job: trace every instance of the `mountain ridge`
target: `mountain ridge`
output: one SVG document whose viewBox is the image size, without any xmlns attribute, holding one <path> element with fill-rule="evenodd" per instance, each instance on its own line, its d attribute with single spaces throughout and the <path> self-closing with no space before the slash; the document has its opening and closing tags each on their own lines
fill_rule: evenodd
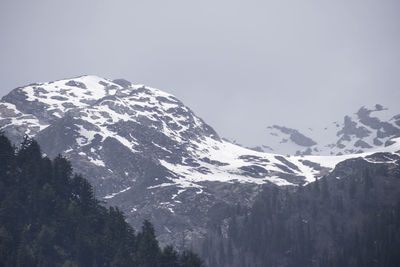
<svg viewBox="0 0 400 267">
<path fill-rule="evenodd" d="M 142 85 L 135 85 L 123 79 L 111 81 L 94 75 L 18 87 L 2 98 L 0 105 L 0 128 L 17 144 L 26 134 L 36 139 L 46 154 L 51 157 L 61 154 L 71 160 L 74 169 L 88 178 L 94 188 L 97 197 L 111 205 L 120 207 L 127 215 L 127 220 L 136 227 L 145 218 L 154 222 L 161 243 L 172 243 L 183 247 L 197 244 L 204 235 L 209 216 L 216 209 L 235 202 L 250 205 L 262 188 L 271 184 L 282 186 L 292 186 L 310 183 L 330 172 L 338 162 L 355 156 L 351 155 L 325 157 L 321 156 L 290 156 L 252 151 L 223 140 L 213 128 L 207 124 L 174 96 L 157 89 Z M 385 148 L 379 147 L 379 151 L 395 152 L 400 149 L 398 139 L 394 139 L 395 143 Z M 356 156 L 364 157 L 377 151 L 372 150 Z"/>
<path fill-rule="evenodd" d="M 344 116 L 343 122 L 336 121 L 327 127 L 314 129 L 310 128 L 301 131 L 300 130 L 277 125 L 268 126 L 267 129 L 268 138 L 264 145 L 259 146 L 262 151 L 286 154 L 307 155 L 333 155 L 356 154 L 366 152 L 372 149 L 390 145 L 393 139 L 400 136 L 400 114 L 386 108 L 377 103 L 374 107 L 367 107 L 363 106 L 354 114 Z"/>
</svg>

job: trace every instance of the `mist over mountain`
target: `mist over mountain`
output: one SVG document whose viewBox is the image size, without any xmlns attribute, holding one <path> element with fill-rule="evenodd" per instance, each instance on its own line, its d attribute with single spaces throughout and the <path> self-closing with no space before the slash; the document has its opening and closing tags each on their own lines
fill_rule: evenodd
<svg viewBox="0 0 400 267">
<path fill-rule="evenodd" d="M 16 146 L 22 141 L 25 135 L 34 138 L 48 157 L 53 158 L 60 154 L 70 160 L 75 172 L 83 174 L 93 186 L 95 196 L 107 205 L 116 206 L 124 212 L 127 220 L 134 228 L 139 228 L 145 219 L 152 220 L 161 245 L 173 244 L 180 251 L 191 248 L 206 255 L 202 249 L 210 231 L 210 225 L 218 225 L 231 215 L 228 211 L 238 205 L 249 211 L 259 198 L 259 194 L 272 187 L 293 189 L 299 186 L 305 186 L 327 176 L 332 178 L 332 172 L 338 163 L 356 158 L 368 163 L 385 163 L 400 152 L 400 116 L 392 113 L 379 105 L 372 108 L 361 107 L 355 115 L 345 117 L 343 123 L 338 122 L 329 128 L 322 128 L 319 135 L 312 135 L 284 126 L 275 125 L 267 129 L 273 134 L 266 135 L 266 143 L 256 151 L 233 143 L 220 136 L 216 131 L 173 95 L 145 85 L 137 85 L 123 79 L 111 80 L 91 75 L 77 77 L 49 82 L 32 84 L 14 89 L 2 98 L 0 105 L 0 127 Z M 385 153 L 382 160 L 377 160 L 373 155 L 378 152 Z"/>
<path fill-rule="evenodd" d="M 400 105 L 400 1 L 344 1 L 293 0 L 285 1 L 184 1 L 102 1 L 0 0 L 0 267 L 292 267 L 400 267 Z"/>
</svg>

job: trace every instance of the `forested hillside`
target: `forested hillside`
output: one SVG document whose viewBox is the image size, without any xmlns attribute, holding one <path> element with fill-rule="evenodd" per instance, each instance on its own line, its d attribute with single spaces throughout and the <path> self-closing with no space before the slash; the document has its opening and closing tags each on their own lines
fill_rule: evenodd
<svg viewBox="0 0 400 267">
<path fill-rule="evenodd" d="M 150 222 L 145 221 L 140 232 L 136 233 L 132 227 L 125 222 L 124 214 L 116 208 L 105 208 L 94 197 L 92 187 L 83 177 L 74 174 L 70 163 L 60 155 L 53 160 L 43 157 L 39 145 L 33 140 L 25 139 L 18 151 L 14 148 L 4 134 L 0 132 L 0 266 L 61 266 L 65 267 L 78 266 L 144 266 L 183 266 L 202 266 L 202 262 L 197 255 L 189 251 L 185 251 L 179 254 L 170 246 L 160 248 L 156 239 L 153 226 Z"/>
<path fill-rule="evenodd" d="M 364 159 L 352 159 L 340 163 L 330 175 L 306 186 L 296 189 L 273 186 L 266 187 L 252 207 L 248 209 L 238 206 L 225 210 L 225 215 L 220 215 L 220 219 L 211 223 L 207 239 L 204 244 L 203 253 L 210 266 L 235 266 L 246 267 L 291 266 L 295 267 L 316 266 L 324 267 L 335 266 L 364 266 L 400 266 L 400 158 L 397 154 L 377 153 Z"/>
</svg>

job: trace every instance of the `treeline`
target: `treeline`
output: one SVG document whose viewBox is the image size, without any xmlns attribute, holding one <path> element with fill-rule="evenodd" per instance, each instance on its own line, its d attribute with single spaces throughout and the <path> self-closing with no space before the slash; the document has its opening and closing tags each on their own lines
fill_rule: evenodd
<svg viewBox="0 0 400 267">
<path fill-rule="evenodd" d="M 337 266 L 346 267 L 361 266 L 365 267 L 380 266 L 400 266 L 400 160 L 397 160 L 397 165 L 372 164 L 359 159 L 348 161 L 341 166 L 345 172 L 335 173 L 306 186 L 293 189 L 268 186 L 249 210 L 239 205 L 230 209 L 224 219 L 210 224 L 210 230 L 203 248 L 203 255 L 210 267 L 223 266 L 254 267 L 259 266 L 324 267 Z"/>
<path fill-rule="evenodd" d="M 171 245 L 161 249 L 155 237 L 154 229 L 150 222 L 145 221 L 140 232 L 136 233 L 125 221 L 124 216 L 117 208 L 105 208 L 95 199 L 91 185 L 85 179 L 78 175 L 74 175 L 70 164 L 67 160 L 60 156 L 53 160 L 43 157 L 39 145 L 33 140 L 25 139 L 20 148 L 16 150 L 4 134 L 0 132 L 0 266 L 40 266 L 47 267 L 60 266 L 64 267 L 81 266 L 100 266 L 187 267 L 203 266 L 202 262 L 197 255 L 189 251 L 185 251 L 179 254 Z"/>
</svg>

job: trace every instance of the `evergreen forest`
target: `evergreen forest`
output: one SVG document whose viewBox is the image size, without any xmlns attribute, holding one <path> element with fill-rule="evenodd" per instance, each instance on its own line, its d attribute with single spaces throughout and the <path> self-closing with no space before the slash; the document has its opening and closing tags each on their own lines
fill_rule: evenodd
<svg viewBox="0 0 400 267">
<path fill-rule="evenodd" d="M 137 232 L 126 222 L 123 213 L 117 208 L 112 207 L 106 208 L 95 198 L 91 185 L 82 177 L 73 173 L 70 162 L 60 155 L 53 160 L 43 156 L 40 148 L 37 142 L 26 137 L 18 150 L 15 148 L 3 133 L 0 133 L 0 266 L 19 266 L 30 267 L 34 266 L 49 267 L 59 266 L 66 267 L 80 266 L 89 267 L 111 266 L 120 267 L 130 266 L 151 267 L 192 267 L 203 266 L 202 260 L 190 250 L 179 253 L 171 246 L 160 248 L 156 239 L 154 229 L 150 221 L 144 221 L 141 229 Z"/>
<path fill-rule="evenodd" d="M 226 207 L 218 219 L 210 223 L 207 237 L 202 250 L 202 255 L 210 267 L 273 267 L 277 266 L 294 267 L 354 267 L 358 266 L 369 267 L 400 267 L 400 161 L 398 155 L 393 160 L 395 164 L 369 163 L 360 158 L 344 161 L 338 165 L 333 173 L 305 186 L 284 188 L 276 186 L 266 186 L 255 202 L 249 209 L 239 204 L 234 207 Z M 374 157 L 385 159 L 394 155 L 378 153 Z"/>
</svg>

